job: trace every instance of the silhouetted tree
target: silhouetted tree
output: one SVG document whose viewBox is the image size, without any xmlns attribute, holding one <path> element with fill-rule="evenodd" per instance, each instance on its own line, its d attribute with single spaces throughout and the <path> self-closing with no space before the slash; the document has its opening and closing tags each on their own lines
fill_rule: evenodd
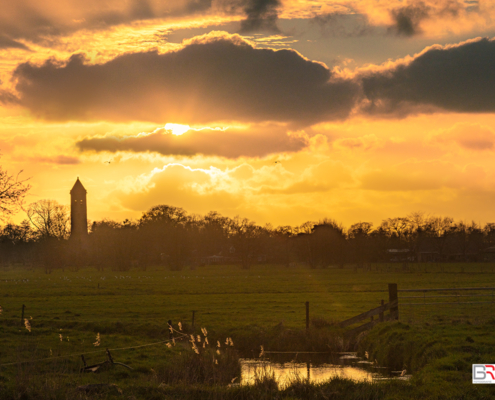
<svg viewBox="0 0 495 400">
<path fill-rule="evenodd" d="M 362 266 L 366 263 L 370 263 L 372 260 L 373 251 L 372 250 L 372 239 L 370 235 L 372 231 L 373 224 L 368 222 L 359 222 L 351 226 L 348 231 L 349 250 L 350 252 L 349 259 L 358 264 L 358 266 Z"/>
<path fill-rule="evenodd" d="M 29 205 L 27 212 L 28 217 L 35 229 L 36 234 L 41 238 L 45 238 L 67 239 L 70 234 L 70 216 L 68 207 L 60 204 L 54 200 L 43 199 Z"/>
<path fill-rule="evenodd" d="M 187 236 L 186 232 L 188 223 L 187 213 L 181 208 L 165 205 L 158 205 L 145 212 L 140 219 L 138 224 L 141 235 L 141 249 L 158 258 L 163 261 L 175 270 L 179 270 L 183 268 L 186 263 L 189 253 L 190 245 L 187 241 Z"/>
<path fill-rule="evenodd" d="M 332 263 L 342 267 L 346 260 L 346 247 L 347 243 L 345 237 L 343 226 L 337 223 L 335 220 L 325 219 L 313 227 L 310 238 L 310 243 L 314 257 L 315 265 L 322 267 L 329 267 Z"/>
<path fill-rule="evenodd" d="M 22 180 L 18 177 L 22 171 L 15 175 L 11 175 L 5 170 L 0 167 L 0 220 L 4 221 L 21 209 L 26 195 L 31 186 L 27 183 L 27 179 Z"/>
</svg>

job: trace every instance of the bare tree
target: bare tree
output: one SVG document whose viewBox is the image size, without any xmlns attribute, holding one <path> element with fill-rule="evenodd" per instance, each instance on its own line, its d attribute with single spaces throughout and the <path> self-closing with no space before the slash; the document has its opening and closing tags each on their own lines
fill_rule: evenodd
<svg viewBox="0 0 495 400">
<path fill-rule="evenodd" d="M 16 175 L 9 175 L 8 172 L 0 167 L 0 220 L 5 220 L 17 212 L 22 208 L 25 196 L 31 187 L 30 185 L 26 183 L 27 179 L 23 180 L 19 178 L 21 171 Z"/>
<path fill-rule="evenodd" d="M 27 210 L 28 218 L 35 228 L 39 237 L 46 238 L 67 239 L 70 234 L 70 217 L 68 207 L 60 204 L 54 200 L 43 199 L 31 204 Z"/>
</svg>

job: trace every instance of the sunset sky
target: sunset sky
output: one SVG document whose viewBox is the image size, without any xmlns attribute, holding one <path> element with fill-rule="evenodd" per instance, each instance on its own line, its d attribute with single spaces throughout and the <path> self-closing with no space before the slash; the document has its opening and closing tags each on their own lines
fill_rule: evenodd
<svg viewBox="0 0 495 400">
<path fill-rule="evenodd" d="M 384 218 L 402 216 L 415 211 L 483 223 L 495 220 L 495 1 L 471 0 L 357 0 L 351 1 L 251 0 L 0 0 L 0 164 L 12 174 L 21 170 L 32 186 L 26 203 L 48 198 L 69 205 L 69 191 L 78 176 L 88 191 L 88 216 L 91 220 L 137 218 L 152 205 L 167 204 L 200 214 L 213 210 L 227 216 L 242 215 L 260 224 L 295 225 L 328 217 L 347 225 L 364 220 L 378 224 Z M 20 212 L 14 219 L 17 223 L 26 216 Z"/>
</svg>

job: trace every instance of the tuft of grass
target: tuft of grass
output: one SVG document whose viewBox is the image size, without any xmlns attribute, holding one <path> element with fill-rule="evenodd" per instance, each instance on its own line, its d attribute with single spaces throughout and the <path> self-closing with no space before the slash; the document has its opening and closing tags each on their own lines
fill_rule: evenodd
<svg viewBox="0 0 495 400">
<path fill-rule="evenodd" d="M 279 386 L 277 381 L 275 377 L 275 373 L 269 366 L 257 367 L 254 373 L 254 387 L 259 391 L 268 394 L 273 394 L 279 390 Z"/>
<path fill-rule="evenodd" d="M 199 384 L 206 385 L 226 385 L 232 382 L 233 379 L 240 377 L 240 369 L 239 358 L 235 349 L 229 347 L 218 351 L 211 348 L 201 349 L 201 351 L 197 348 L 199 353 L 188 351 L 182 351 L 174 357 L 173 362 L 156 366 L 156 380 L 158 384 L 175 385 L 184 384 L 195 385 Z"/>
</svg>

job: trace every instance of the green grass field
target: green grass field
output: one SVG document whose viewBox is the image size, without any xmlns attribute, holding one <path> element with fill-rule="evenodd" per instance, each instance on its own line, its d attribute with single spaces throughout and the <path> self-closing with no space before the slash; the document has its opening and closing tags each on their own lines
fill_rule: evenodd
<svg viewBox="0 0 495 400">
<path fill-rule="evenodd" d="M 196 330 L 206 326 L 212 339 L 223 339 L 227 335 L 244 342 L 250 339 L 253 349 L 264 343 L 260 332 L 272 331 L 281 326 L 285 329 L 304 332 L 305 323 L 305 302 L 309 300 L 311 317 L 319 317 L 329 321 L 340 321 L 379 305 L 381 299 L 388 300 L 387 283 L 398 283 L 398 289 L 481 287 L 495 287 L 495 264 L 412 265 L 406 272 L 397 264 L 372 265 L 372 271 L 333 268 L 325 269 L 289 268 L 264 265 L 245 270 L 232 266 L 211 266 L 173 272 L 160 267 L 123 272 L 103 271 L 87 268 L 76 271 L 66 270 L 45 274 L 42 270 L 11 267 L 3 268 L 0 273 L 0 333 L 2 340 L 0 351 L 0 365 L 70 355 L 55 362 L 42 362 L 0 367 L 0 383 L 19 379 L 20 370 L 38 374 L 53 373 L 65 376 L 65 384 L 70 385 L 108 381 L 120 382 L 123 378 L 128 386 L 138 381 L 151 386 L 156 383 L 148 378 L 156 364 L 169 361 L 180 352 L 179 347 L 169 349 L 164 344 L 114 351 L 115 360 L 132 366 L 137 373 L 119 369 L 103 374 L 75 374 L 82 364 L 79 354 L 102 351 L 85 356 L 89 364 L 105 360 L 104 348 L 125 348 L 158 342 L 169 338 L 166 321 L 181 322 L 190 330 L 192 311 L 196 310 L 195 319 Z M 490 304 L 400 306 L 400 320 L 413 326 L 445 326 L 464 321 L 477 325 L 494 318 Z M 21 309 L 23 304 L 31 326 L 31 333 L 21 323 Z M 492 291 L 487 291 L 484 298 L 463 298 L 467 302 L 493 301 Z M 427 299 L 402 300 L 399 293 L 399 302 L 427 302 Z M 101 334 L 101 346 L 94 347 L 97 332 Z M 446 302 L 456 302 L 456 298 L 440 298 Z M 423 296 L 417 292 L 406 296 Z M 486 335 L 485 331 L 472 334 Z"/>
<path fill-rule="evenodd" d="M 20 318 L 21 305 L 26 304 L 26 316 L 33 316 L 32 327 L 57 321 L 57 326 L 64 323 L 120 323 L 126 325 L 166 324 L 166 320 L 190 322 L 192 310 L 196 310 L 196 324 L 214 329 L 238 328 L 248 325 L 270 326 L 283 322 L 286 326 L 303 327 L 305 319 L 304 301 L 310 301 L 311 315 L 339 321 L 378 305 L 381 299 L 388 300 L 387 283 L 397 283 L 399 289 L 495 286 L 495 266 L 488 264 L 457 264 L 441 266 L 427 265 L 413 265 L 413 272 L 403 272 L 398 264 L 374 266 L 372 271 L 348 269 L 326 269 L 286 268 L 270 266 L 256 266 L 247 271 L 231 266 L 210 266 L 196 269 L 173 272 L 158 268 L 151 268 L 146 271 L 134 270 L 119 273 L 111 271 L 100 272 L 89 268 L 75 272 L 67 270 L 45 274 L 41 271 L 18 268 L 2 269 L 0 277 L 0 305 L 3 309 L 2 319 Z M 482 307 L 471 306 L 405 307 L 401 309 L 402 320 L 413 318 L 443 314 L 454 317 L 469 314 L 475 317 L 483 317 Z"/>
</svg>

